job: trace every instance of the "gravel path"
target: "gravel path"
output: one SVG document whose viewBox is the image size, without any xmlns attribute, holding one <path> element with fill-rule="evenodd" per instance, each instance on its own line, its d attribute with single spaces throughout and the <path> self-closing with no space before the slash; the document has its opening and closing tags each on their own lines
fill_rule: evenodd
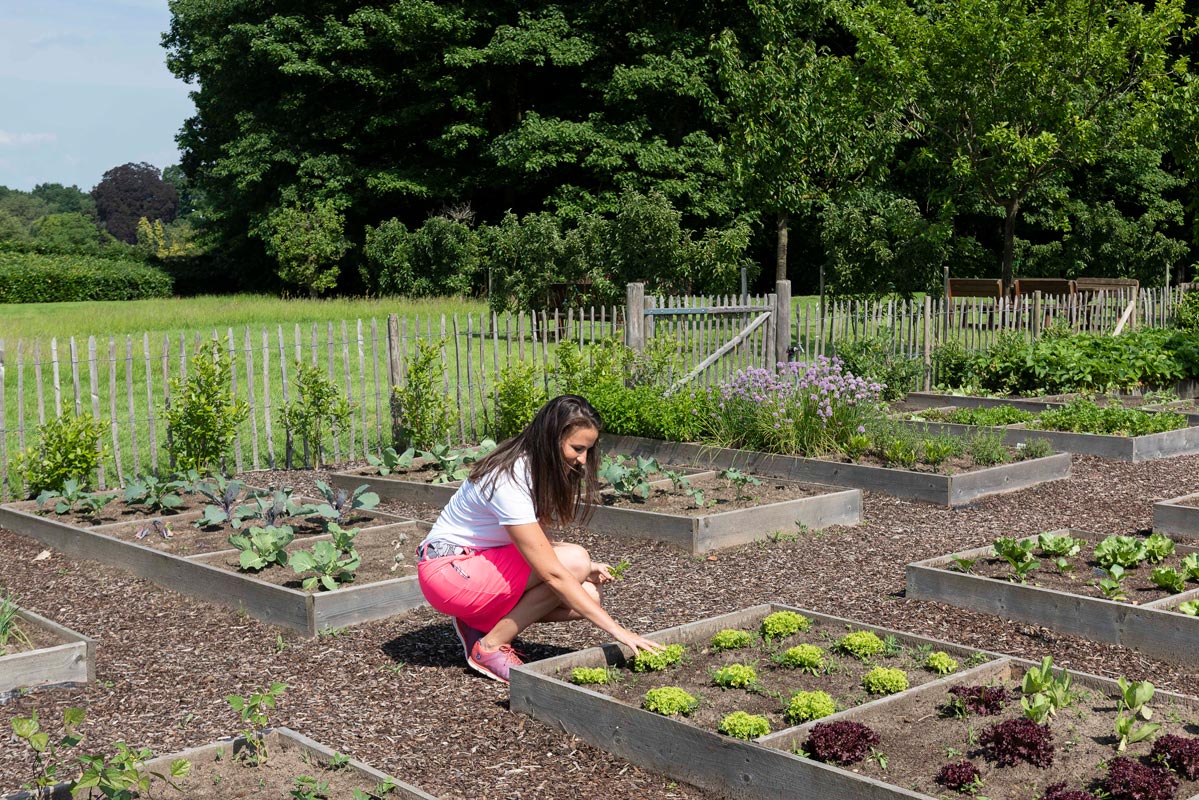
<svg viewBox="0 0 1199 800">
<path fill-rule="evenodd" d="M 89 716 L 82 729 L 94 751 L 120 739 L 164 754 L 233 734 L 241 725 L 224 700 L 280 680 L 290 687 L 271 719 L 443 798 L 703 798 L 708 794 L 638 769 L 547 726 L 509 711 L 507 688 L 467 671 L 447 618 L 427 609 L 307 641 L 226 609 L 207 605 L 95 563 L 73 561 L 57 553 L 39 561 L 40 544 L 0 528 L 0 584 L 18 595 L 22 605 L 98 640 L 97 683 L 87 688 L 38 691 L 0 707 L 0 729 L 9 730 L 11 718 L 36 710 L 43 720 L 60 719 L 63 707 L 84 706 Z M 644 633 L 771 600 L 1034 659 L 1051 653 L 1059 666 L 1104 675 L 1151 679 L 1161 688 L 1198 694 L 1199 668 L 1179 669 L 1121 648 L 1061 635 L 1046 629 L 903 597 L 905 563 L 986 544 L 998 535 L 1022 536 L 1065 526 L 1116 534 L 1143 531 L 1151 525 L 1151 504 L 1156 500 L 1199 490 L 1199 456 L 1136 464 L 1075 456 L 1073 477 L 954 510 L 867 493 L 862 525 L 803 534 L 795 541 L 762 542 L 696 557 L 661 545 L 569 532 L 600 560 L 633 562 L 627 578 L 610 589 L 607 604 L 617 620 Z M 599 631 L 584 623 L 535 626 L 518 644 L 533 659 L 603 642 Z M 0 794 L 29 779 L 22 748 L 0 747 Z M 253 481 L 307 487 L 321 472 L 248 474 Z M 430 520 L 436 513 L 430 508 L 406 508 L 404 512 Z"/>
</svg>

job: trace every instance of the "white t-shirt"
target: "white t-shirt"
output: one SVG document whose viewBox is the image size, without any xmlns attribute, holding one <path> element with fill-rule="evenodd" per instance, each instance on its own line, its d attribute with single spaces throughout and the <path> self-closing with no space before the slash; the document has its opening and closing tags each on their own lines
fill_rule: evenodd
<svg viewBox="0 0 1199 800">
<path fill-rule="evenodd" d="M 514 462 L 512 477 L 503 472 L 488 474 L 481 487 L 468 479 L 461 485 L 441 512 L 424 541 L 438 540 L 473 549 L 483 549 L 507 545 L 512 542 L 505 526 L 537 523 L 527 456 Z"/>
</svg>

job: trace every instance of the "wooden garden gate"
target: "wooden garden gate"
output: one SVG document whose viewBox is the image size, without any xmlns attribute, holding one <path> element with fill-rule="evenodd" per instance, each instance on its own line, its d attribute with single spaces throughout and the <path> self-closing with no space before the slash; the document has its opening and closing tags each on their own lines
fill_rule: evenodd
<svg viewBox="0 0 1199 800">
<path fill-rule="evenodd" d="M 733 369 L 751 366 L 774 370 L 778 362 L 788 358 L 791 342 L 790 312 L 791 292 L 789 281 L 778 281 L 774 293 L 763 296 L 732 298 L 662 297 L 646 296 L 643 282 L 627 284 L 625 342 L 633 351 L 640 352 L 665 323 L 669 333 L 677 338 L 682 349 L 693 354 L 689 371 L 672 385 L 672 391 L 702 378 L 709 382 L 722 377 Z"/>
</svg>

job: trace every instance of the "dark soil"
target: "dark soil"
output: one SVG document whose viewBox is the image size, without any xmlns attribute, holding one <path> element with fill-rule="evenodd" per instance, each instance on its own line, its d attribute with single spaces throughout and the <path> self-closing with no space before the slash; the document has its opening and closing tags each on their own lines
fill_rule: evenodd
<svg viewBox="0 0 1199 800">
<path fill-rule="evenodd" d="M 370 478 L 388 480 L 405 481 L 428 484 L 435 483 L 442 473 L 433 466 L 415 462 L 413 468 L 401 470 L 394 470 L 385 476 L 380 475 L 378 469 L 372 466 L 365 466 L 347 470 L 350 474 L 362 477 L 364 482 L 369 482 Z M 449 482 L 449 485 L 459 485 L 459 481 Z"/>
<path fill-rule="evenodd" d="M 668 686 L 681 688 L 700 700 L 700 706 L 685 719 L 694 725 L 716 731 L 725 715 L 738 710 L 767 717 L 773 732 L 793 725 L 785 719 L 784 710 L 791 696 L 800 691 L 824 691 L 832 697 L 839 711 L 879 698 L 868 694 L 861 686 L 861 677 L 876 665 L 904 670 L 912 687 L 936 680 L 939 676 L 923 668 L 923 660 L 913 649 L 905 647 L 890 656 L 877 656 L 866 661 L 835 652 L 834 645 L 847 629 L 814 622 L 809 630 L 769 644 L 762 642 L 756 635 L 754 644 L 743 649 L 712 652 L 707 640 L 689 645 L 683 661 L 660 672 L 635 672 L 629 666 L 615 671 L 616 679 L 612 684 L 587 686 L 630 705 L 641 706 L 646 693 L 651 689 Z M 826 651 L 827 672 L 815 675 L 781 665 L 772 660 L 775 656 L 798 644 L 813 644 Z M 723 688 L 714 684 L 711 673 L 730 664 L 747 664 L 754 667 L 759 681 L 754 689 Z M 963 652 L 952 654 L 962 663 L 972 654 Z M 571 680 L 567 673 L 561 679 Z"/>
<path fill-rule="evenodd" d="M 290 686 L 270 718 L 442 798 L 549 800 L 576 798 L 702 798 L 706 793 L 635 767 L 541 722 L 508 711 L 508 689 L 468 670 L 448 618 L 427 608 L 349 628 L 339 635 L 304 639 L 228 609 L 205 604 L 111 568 L 54 554 L 38 562 L 40 543 L 0 529 L 0 583 L 18 595 L 22 605 L 97 640 L 97 682 L 87 687 L 35 691 L 0 708 L 0 731 L 36 708 L 40 720 L 58 720 L 66 706 L 86 707 L 85 746 L 106 753 L 118 739 L 166 754 L 236 733 L 242 723 L 223 698 L 259 690 L 275 679 Z M 1158 688 L 1195 694 L 1199 665 L 1181 666 L 1150 659 L 1130 649 L 1060 634 L 1045 628 L 903 596 L 906 563 L 988 545 L 999 535 L 1024 536 L 1065 527 L 1128 535 L 1149 528 L 1153 501 L 1199 491 L 1199 455 L 1133 464 L 1075 455 L 1072 477 L 952 509 L 866 492 L 861 525 L 826 529 L 789 541 L 762 541 L 697 557 L 662 543 L 565 531 L 557 535 L 584 544 L 598 561 L 633 563 L 624 580 L 607 587 L 605 603 L 616 619 L 638 632 L 649 632 L 772 601 L 1037 660 L 1047 654 L 1070 671 L 1152 680 Z M 557 623 L 531 627 L 517 643 L 533 660 L 606 642 L 609 638 L 588 623 Z M 0 747 L 0 788 L 11 789 L 28 779 L 28 759 L 20 747 Z M 305 489 L 329 472 L 248 473 L 256 486 L 274 482 Z M 388 509 L 431 521 L 438 510 L 390 503 Z"/>
<path fill-rule="evenodd" d="M 854 459 L 844 456 L 827 456 L 821 458 L 824 460 L 901 470 L 920 473 L 950 475 L 990 468 L 1001 464 L 979 464 L 967 456 L 955 456 L 948 458 L 939 465 L 935 466 L 924 463 L 918 463 L 911 467 L 901 467 L 887 461 L 880 456 L 872 454 L 865 454 Z M 1017 449 L 1005 446 L 1008 457 L 1007 463 L 1013 463 L 1019 460 Z"/>
<path fill-rule="evenodd" d="M 1103 575 L 1097 572 L 1101 567 L 1093 557 L 1093 546 L 1104 539 L 1106 535 L 1075 531 L 1072 536 L 1089 542 L 1078 555 L 1069 559 L 1072 569 L 1062 572 L 1056 569 L 1051 558 L 1038 556 L 1041 566 L 1029 574 L 1026 584 L 1090 597 L 1103 598 L 1103 593 L 1095 584 Z M 1122 586 L 1130 604 L 1138 605 L 1170 596 L 1170 592 L 1155 585 L 1150 578 L 1154 567 L 1171 567 L 1181 572 L 1180 561 L 1195 549 L 1177 546 L 1174 555 L 1155 565 L 1143 560 L 1138 567 L 1126 570 Z M 995 557 L 978 559 L 971 569 L 972 574 L 1006 581 L 1013 573 L 1008 561 Z M 1199 588 L 1199 583 L 1188 579 L 1185 590 Z"/>
<path fill-rule="evenodd" d="M 926 692 L 905 697 L 882 714 L 865 710 L 854 719 L 871 727 L 881 738 L 876 749 L 885 755 L 887 763 L 885 772 L 876 760 L 866 759 L 850 767 L 860 774 L 935 796 L 954 795 L 934 780 L 943 765 L 969 758 L 982 772 L 983 787 L 979 793 L 993 800 L 1023 800 L 1038 797 L 1049 785 L 1064 781 L 1071 788 L 1095 791 L 1106 774 L 1105 763 L 1117 754 L 1113 725 L 1118 710 L 1115 700 L 1094 689 L 1086 689 L 1077 704 L 1058 713 L 1048 723 L 1053 734 L 1054 760 L 1050 768 L 1040 768 L 1024 762 L 1004 767 L 986 759 L 983 749 L 971 741 L 994 723 L 1023 716 L 1019 701 L 1009 702 L 1001 715 L 952 718 L 940 713 L 949 696 L 946 692 Z M 1199 734 L 1199 708 L 1160 701 L 1149 703 L 1154 712 L 1153 720 L 1164 725 L 1159 733 L 1192 736 Z M 1147 762 L 1152 741 L 1129 744 L 1124 755 Z M 1176 798 L 1187 798 L 1199 793 L 1199 781 L 1182 780 Z M 1013 678 L 996 683 L 1019 694 L 1019 670 Z"/>
<path fill-rule="evenodd" d="M 141 519 L 155 516 L 168 518 L 193 512 L 201 512 L 208 499 L 202 496 L 190 495 L 185 497 L 182 505 L 173 508 L 151 511 L 144 506 L 125 504 L 119 492 L 113 495 L 112 499 L 95 514 L 91 515 L 76 511 L 59 515 L 55 511 L 56 500 L 51 500 L 39 508 L 36 501 L 30 500 L 7 504 L 7 507 L 27 513 L 39 515 L 66 524 L 78 527 L 87 527 Z"/>
<path fill-rule="evenodd" d="M 729 480 L 713 475 L 688 478 L 688 487 L 676 488 L 670 484 L 653 488 L 648 498 L 642 498 L 638 495 L 623 496 L 608 492 L 602 495 L 602 504 L 606 506 L 689 516 L 700 516 L 760 506 L 824 494 L 836 490 L 829 487 L 795 483 L 767 477 L 758 478 L 760 485 L 747 484 L 740 492 Z M 702 490 L 703 506 L 698 508 L 692 496 L 686 494 L 687 489 Z"/>
<path fill-rule="evenodd" d="M 0 657 L 12 655 L 55 646 L 66 643 L 61 637 L 39 626 L 34 625 L 18 617 L 13 621 L 8 640 L 5 646 L 0 649 Z"/>
</svg>

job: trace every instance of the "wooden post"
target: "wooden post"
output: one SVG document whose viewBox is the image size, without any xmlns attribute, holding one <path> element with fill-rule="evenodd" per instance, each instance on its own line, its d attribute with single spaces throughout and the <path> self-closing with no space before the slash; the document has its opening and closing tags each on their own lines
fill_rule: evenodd
<svg viewBox="0 0 1199 800">
<path fill-rule="evenodd" d="M 645 302 L 644 283 L 628 283 L 626 289 L 625 334 L 625 344 L 635 352 L 641 352 L 645 346 L 644 312 Z"/>
<path fill-rule="evenodd" d="M 388 377 L 387 396 L 389 400 L 388 406 L 390 410 L 392 443 L 401 442 L 402 436 L 400 425 L 399 409 L 393 399 L 393 387 L 400 385 L 402 377 L 401 372 L 400 355 L 399 323 L 397 314 L 393 313 L 387 316 L 387 335 Z"/>
<path fill-rule="evenodd" d="M 1042 325 L 1042 294 L 1039 290 L 1034 293 L 1034 310 L 1031 328 L 1032 336 L 1034 340 L 1039 337 Z"/>
<path fill-rule="evenodd" d="M 769 364 L 772 370 L 777 369 L 777 362 L 788 360 L 788 351 L 791 346 L 791 284 L 790 280 L 776 281 L 775 304 L 775 331 L 774 363 Z"/>
<path fill-rule="evenodd" d="M 932 378 L 932 332 L 931 297 L 926 293 L 923 299 L 923 357 L 924 371 L 923 387 L 924 391 L 930 391 Z"/>
</svg>

